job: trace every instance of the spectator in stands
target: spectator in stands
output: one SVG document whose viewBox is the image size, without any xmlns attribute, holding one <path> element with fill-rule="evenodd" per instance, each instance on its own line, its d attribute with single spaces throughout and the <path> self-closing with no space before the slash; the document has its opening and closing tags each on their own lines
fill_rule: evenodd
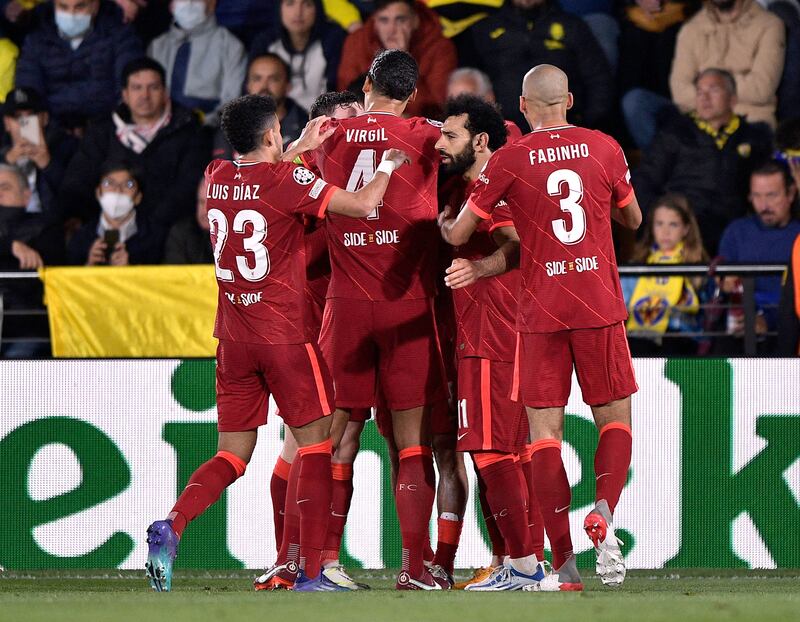
<svg viewBox="0 0 800 622">
<path fill-rule="evenodd" d="M 496 100 L 490 79 L 484 72 L 474 68 L 465 67 L 458 69 L 452 72 L 448 80 L 448 99 L 456 97 L 463 94 L 469 94 L 477 96 L 490 103 L 496 104 Z M 508 132 L 508 138 L 509 142 L 513 142 L 522 136 L 522 132 L 514 122 L 506 120 L 506 125 Z"/>
<path fill-rule="evenodd" d="M 488 75 L 481 70 L 470 67 L 461 67 L 452 72 L 448 78 L 447 89 L 447 99 L 454 98 L 463 94 L 472 94 L 493 103 L 496 101 L 495 95 L 491 81 Z"/>
<path fill-rule="evenodd" d="M 760 0 L 761 5 L 780 18 L 786 27 L 785 61 L 780 83 L 777 93 L 777 103 L 776 116 L 779 121 L 795 116 L 800 108 L 800 0 Z"/>
<path fill-rule="evenodd" d="M 490 76 L 497 99 L 505 115 L 521 127 L 527 127 L 527 123 L 519 110 L 520 85 L 525 72 L 537 64 L 550 63 L 562 69 L 570 76 L 570 89 L 573 93 L 575 104 L 571 111 L 571 119 L 582 125 L 592 127 L 603 126 L 612 111 L 614 103 L 614 81 L 609 64 L 588 26 L 579 17 L 565 13 L 554 0 L 509 0 L 498 12 L 479 22 L 471 28 L 477 49 L 482 51 L 482 68 Z"/>
<path fill-rule="evenodd" d="M 698 220 L 705 245 L 711 256 L 715 255 L 722 231 L 728 223 L 746 213 L 747 183 L 752 170 L 768 159 L 771 151 L 770 129 L 763 124 L 753 124 L 733 112 L 736 101 L 736 84 L 731 74 L 720 69 L 706 69 L 698 76 L 695 99 L 695 110 L 689 114 L 676 116 L 658 134 L 649 150 L 645 152 L 640 166 L 634 173 L 634 183 L 640 203 L 646 211 L 657 197 L 668 192 L 678 192 L 687 196 Z"/>
<path fill-rule="evenodd" d="M 755 214 L 734 221 L 724 231 L 720 245 L 720 253 L 725 263 L 740 264 L 786 264 L 791 260 L 793 243 L 800 233 L 800 224 L 794 204 L 797 196 L 797 189 L 785 166 L 776 162 L 768 162 L 754 171 L 750 178 L 750 198 Z M 755 300 L 758 312 L 755 331 L 760 335 L 777 328 L 777 307 L 781 294 L 781 276 L 766 276 L 755 278 Z M 729 293 L 736 291 L 740 286 L 738 278 L 728 277 L 721 281 L 722 290 Z M 738 313 L 731 329 L 738 336 L 744 328 L 742 315 Z M 764 347 L 769 353 L 771 344 Z"/>
<path fill-rule="evenodd" d="M 246 56 L 244 46 L 232 33 L 217 24 L 214 14 L 216 0 L 172 0 L 170 7 L 175 21 L 167 32 L 153 40 L 148 49 L 148 55 L 158 61 L 166 69 L 167 83 L 172 101 L 188 109 L 199 109 L 205 116 L 205 124 L 216 125 L 221 106 L 240 95 L 245 74 Z"/>
<path fill-rule="evenodd" d="M 620 27 L 615 15 L 615 0 L 559 0 L 559 6 L 566 12 L 580 17 L 588 25 L 601 48 L 612 70 L 612 74 L 616 74 L 619 58 L 619 43 Z"/>
<path fill-rule="evenodd" d="M 620 22 L 621 30 L 619 42 L 619 70 L 617 74 L 619 93 L 627 95 L 628 99 L 623 99 L 623 111 L 634 118 L 629 120 L 636 127 L 635 118 L 642 107 L 647 108 L 648 101 L 655 101 L 656 110 L 670 103 L 669 76 L 673 60 L 677 34 L 683 24 L 699 7 L 699 0 L 627 0 Z M 656 128 L 652 128 L 648 136 L 640 147 L 644 147 L 651 142 Z"/>
<path fill-rule="evenodd" d="M 335 88 L 340 55 L 346 33 L 338 25 L 327 20 L 321 0 L 281 0 L 276 3 L 277 10 L 276 21 L 278 27 L 259 34 L 250 49 L 251 59 L 266 53 L 273 53 L 279 56 L 291 67 L 291 98 L 307 111 L 319 95 Z"/>
<path fill-rule="evenodd" d="M 13 88 L 16 69 L 16 64 L 19 53 L 18 47 L 8 38 L 2 37 L 0 40 L 0 101 L 4 101 L 7 95 Z"/>
<path fill-rule="evenodd" d="M 702 9 L 681 28 L 678 36 L 670 80 L 672 99 L 682 112 L 688 112 L 694 106 L 696 77 L 704 68 L 715 67 L 725 69 L 733 75 L 738 86 L 737 114 L 746 116 L 750 122 L 764 121 L 774 128 L 776 124 L 776 94 L 781 78 L 785 57 L 785 27 L 780 18 L 765 10 L 754 0 L 708 0 Z"/>
<path fill-rule="evenodd" d="M 63 258 L 63 235 L 60 227 L 54 225 L 41 215 L 27 213 L 25 208 L 31 198 L 25 175 L 14 166 L 2 163 L 0 167 L 0 271 L 35 270 L 43 266 L 61 262 Z M 0 300 L 2 308 L 15 310 L 41 308 L 42 298 L 42 288 L 38 280 L 14 281 L 13 286 L 0 286 Z M 47 328 L 31 316 L 8 316 L 4 319 L 0 313 L 3 336 L 17 339 L 41 336 Z M 46 354 L 41 345 L 30 341 L 6 345 L 1 352 L 4 358 L 21 358 Z"/>
<path fill-rule="evenodd" d="M 109 163 L 104 166 L 100 181 L 95 190 L 97 200 L 101 207 L 100 215 L 77 231 L 68 244 L 67 251 L 68 262 L 72 264 L 93 266 L 102 265 L 120 266 L 159 263 L 161 259 L 161 243 L 157 236 L 152 235 L 146 219 L 140 217 L 137 208 L 142 201 L 143 189 L 140 180 L 129 165 L 122 163 Z"/>
<path fill-rule="evenodd" d="M 270 95 L 276 102 L 276 112 L 281 125 L 281 133 L 285 146 L 299 137 L 308 120 L 308 113 L 287 95 L 291 87 L 291 73 L 288 64 L 278 55 L 271 53 L 267 53 L 251 59 L 247 69 L 247 79 L 245 88 L 246 94 Z M 215 133 L 213 151 L 213 158 L 233 159 L 235 156 L 222 131 L 218 129 Z"/>
<path fill-rule="evenodd" d="M 775 139 L 777 150 L 775 157 L 781 161 L 786 162 L 794 181 L 796 187 L 800 188 L 800 117 L 787 120 L 780 125 L 776 133 Z"/>
<path fill-rule="evenodd" d="M 176 223 L 171 229 L 165 246 L 164 263 L 169 264 L 205 264 L 213 262 L 213 254 L 209 234 L 210 227 L 207 214 L 206 200 L 207 196 L 206 191 L 207 185 L 204 177 L 198 185 L 197 191 L 196 212 L 194 216 L 185 218 Z"/>
<path fill-rule="evenodd" d="M 270 28 L 274 25 L 274 19 L 267 2 L 263 0 L 225 0 L 216 3 L 215 14 L 218 24 L 224 27 L 234 34 L 245 46 L 249 50 L 255 37 L 264 30 Z"/>
<path fill-rule="evenodd" d="M 31 193 L 31 198 L 27 206 L 27 211 L 35 213 L 42 212 L 53 217 L 57 211 L 57 203 L 58 193 L 67 165 L 77 146 L 77 140 L 49 122 L 49 115 L 40 96 L 33 90 L 20 87 L 10 93 L 2 107 L 3 120 L 5 131 L 0 149 L 0 154 L 5 162 L 18 167 L 26 175 Z"/>
<path fill-rule="evenodd" d="M 697 354 L 698 340 L 694 337 L 680 337 L 678 333 L 696 333 L 702 329 L 700 303 L 706 299 L 702 280 L 679 276 L 661 277 L 643 276 L 621 278 L 624 296 L 630 311 L 627 328 L 632 354 L 648 356 L 691 356 Z M 630 262 L 636 264 L 658 264 L 707 263 L 709 258 L 704 248 L 698 224 L 686 198 L 678 194 L 668 194 L 659 198 L 648 216 L 644 237 L 636 246 Z"/>
<path fill-rule="evenodd" d="M 345 41 L 338 73 L 338 90 L 346 90 L 353 81 L 368 70 L 376 54 L 383 49 L 398 49 L 406 51 L 415 58 L 419 66 L 419 76 L 415 97 L 405 110 L 409 116 L 421 115 L 434 116 L 439 114 L 446 98 L 447 76 L 456 68 L 457 62 L 454 44 L 443 36 L 438 17 L 433 11 L 423 4 L 414 0 L 375 0 L 375 11 L 362 28 L 348 36 Z"/>
<path fill-rule="evenodd" d="M 792 249 L 792 253 L 782 292 L 778 321 L 778 343 L 776 356 L 800 356 L 800 235 L 795 239 Z"/>
<path fill-rule="evenodd" d="M 181 217 L 192 213 L 197 183 L 209 159 L 211 145 L 195 114 L 171 102 L 165 86 L 164 69 L 154 60 L 144 57 L 126 65 L 123 78 L 123 101 L 113 114 L 92 124 L 67 170 L 62 187 L 61 198 L 67 216 L 76 216 L 86 223 L 98 214 L 93 192 L 105 161 L 128 162 L 141 172 L 141 181 L 147 191 L 138 210 L 140 216 L 148 220 L 154 234 L 160 236 L 162 244 L 171 225 Z"/>
<path fill-rule="evenodd" d="M 40 20 L 37 26 L 26 38 L 17 65 L 16 86 L 30 88 L 43 95 L 49 111 L 62 127 L 82 129 L 90 118 L 111 112 L 118 101 L 120 79 L 126 64 L 142 54 L 141 43 L 130 26 L 123 24 L 121 10 L 109 0 L 54 0 L 39 7 L 37 11 Z"/>
</svg>

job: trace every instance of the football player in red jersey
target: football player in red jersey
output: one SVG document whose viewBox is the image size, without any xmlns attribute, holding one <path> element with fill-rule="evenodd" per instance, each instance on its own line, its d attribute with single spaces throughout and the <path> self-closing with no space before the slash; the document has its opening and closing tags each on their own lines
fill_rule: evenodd
<svg viewBox="0 0 800 622">
<path fill-rule="evenodd" d="M 331 459 L 330 418 L 333 408 L 333 385 L 328 370 L 311 333 L 305 294 L 306 268 L 303 215 L 324 218 L 328 213 L 357 218 L 372 212 L 383 197 L 393 170 L 408 159 L 402 151 L 387 149 L 370 184 L 350 193 L 324 181 L 306 168 L 282 160 L 282 139 L 273 99 L 251 94 L 226 104 L 221 117 L 223 132 L 236 152 L 243 155 L 236 161 L 213 160 L 206 170 L 208 213 L 219 293 L 214 335 L 218 338 L 217 365 L 218 453 L 195 471 L 166 520 L 154 522 L 148 529 L 148 577 L 156 591 L 169 591 L 178 542 L 186 525 L 209 507 L 244 472 L 255 448 L 258 427 L 266 423 L 269 395 L 272 394 L 299 447 L 289 478 L 286 523 L 294 517 L 299 525 L 299 542 L 292 542 L 300 568 L 293 588 L 297 591 L 336 591 L 341 589 L 320 573 L 320 558 L 328 523 L 331 494 Z M 323 120 L 308 125 L 307 147 L 318 144 Z"/>
<path fill-rule="evenodd" d="M 335 445 L 332 460 L 333 485 L 331 511 L 322 558 L 322 572 L 336 584 L 351 590 L 364 589 L 370 586 L 353 581 L 339 562 L 339 551 L 353 492 L 353 463 L 358 452 L 361 432 L 370 415 L 369 408 L 363 411 L 352 413 L 341 440 Z M 327 238 L 321 221 L 309 219 L 305 239 L 307 266 L 306 290 L 314 332 L 318 336 L 330 277 L 330 265 L 327 247 Z M 284 441 L 272 474 L 270 486 L 277 550 L 280 554 L 283 535 L 286 495 L 289 473 L 297 451 L 297 445 L 288 427 L 284 425 Z M 311 119 L 323 116 L 338 119 L 351 118 L 364 110 L 355 93 L 346 91 L 324 93 L 316 99 L 310 110 Z M 291 574 L 286 579 L 278 569 L 282 564 L 276 563 L 253 581 L 256 590 L 286 589 L 292 586 Z"/>
<path fill-rule="evenodd" d="M 611 218 L 633 230 L 641 224 L 642 215 L 631 184 L 629 170 L 620 146 L 606 134 L 570 125 L 565 116 L 573 101 L 565 73 L 552 65 L 538 65 L 525 75 L 520 105 L 533 132 L 493 154 L 459 217 L 442 222 L 442 236 L 453 244 L 464 244 L 481 221 L 490 219 L 499 201 L 506 201 L 521 241 L 521 282 L 516 327 L 518 334 L 511 397 L 527 407 L 532 440 L 535 489 L 552 549 L 555 572 L 536 585 L 523 588 L 547 591 L 583 590 L 583 585 L 575 564 L 569 528 L 570 487 L 561 457 L 564 409 L 569 398 L 573 365 L 586 403 L 590 405 L 601 436 L 595 456 L 596 503 L 583 524 L 597 551 L 597 570 L 605 585 L 620 585 L 625 577 L 624 561 L 612 525 L 613 514 L 627 476 L 631 453 L 631 396 L 637 389 L 624 328 L 627 312 L 621 291 L 611 233 Z"/>
<path fill-rule="evenodd" d="M 508 398 L 511 389 L 516 334 L 514 329 L 519 285 L 518 255 L 519 241 L 506 205 L 499 205 L 488 221 L 483 221 L 467 243 L 455 248 L 445 281 L 452 290 L 457 329 L 456 350 L 458 358 L 458 450 L 470 453 L 479 475 L 481 486 L 481 500 L 490 533 L 500 531 L 510 559 L 507 565 L 498 564 L 495 571 L 465 585 L 465 589 L 473 591 L 497 591 L 516 590 L 538 583 L 543 577 L 543 530 L 541 520 L 537 520 L 538 505 L 528 502 L 528 486 L 517 454 L 524 451 L 528 438 L 528 426 L 524 407 Z M 437 143 L 447 172 L 455 174 L 462 182 L 458 188 L 452 183 L 447 206 L 460 206 L 478 182 L 478 177 L 492 154 L 506 143 L 507 131 L 498 108 L 474 95 L 462 95 L 448 101 L 442 135 Z M 528 522 L 536 526 L 540 532 L 538 552 Z"/>
<path fill-rule="evenodd" d="M 419 71 L 413 57 L 399 50 L 384 50 L 376 56 L 363 86 L 366 112 L 356 117 L 333 123 L 333 135 L 315 151 L 303 156 L 331 182 L 354 191 L 370 180 L 384 150 L 394 144 L 402 145 L 415 163 L 399 172 L 380 205 L 368 217 L 355 220 L 333 217 L 325 220 L 332 272 L 319 343 L 335 379 L 337 412 L 331 434 L 340 434 L 352 409 L 371 407 L 375 401 L 375 389 L 378 384 L 392 416 L 393 435 L 400 455 L 395 493 L 403 543 L 403 567 L 397 582 L 398 589 L 439 589 L 448 583 L 425 568 L 423 558 L 434 495 L 435 482 L 427 408 L 446 398 L 441 356 L 436 334 L 432 300 L 436 290 L 437 248 L 437 181 L 439 160 L 435 145 L 441 124 L 422 118 L 405 119 L 401 116 L 414 95 Z"/>
</svg>

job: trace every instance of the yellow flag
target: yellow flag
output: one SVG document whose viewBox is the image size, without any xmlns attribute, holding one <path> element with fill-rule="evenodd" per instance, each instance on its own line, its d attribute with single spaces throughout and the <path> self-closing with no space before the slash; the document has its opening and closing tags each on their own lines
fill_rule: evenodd
<svg viewBox="0 0 800 622">
<path fill-rule="evenodd" d="M 54 357 L 96 358 L 109 357 L 211 357 L 215 355 L 216 340 L 212 335 L 217 302 L 217 287 L 213 265 L 190 265 L 184 266 L 78 267 L 46 268 L 39 271 L 44 284 Z"/>
</svg>

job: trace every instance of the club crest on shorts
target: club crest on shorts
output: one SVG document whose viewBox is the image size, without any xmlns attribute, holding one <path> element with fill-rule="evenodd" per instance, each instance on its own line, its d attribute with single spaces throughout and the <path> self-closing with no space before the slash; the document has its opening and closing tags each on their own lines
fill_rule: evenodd
<svg viewBox="0 0 800 622">
<path fill-rule="evenodd" d="M 306 168 L 301 166 L 294 169 L 293 173 L 293 177 L 296 182 L 301 185 L 307 185 L 312 183 L 315 178 L 315 174 Z"/>
</svg>

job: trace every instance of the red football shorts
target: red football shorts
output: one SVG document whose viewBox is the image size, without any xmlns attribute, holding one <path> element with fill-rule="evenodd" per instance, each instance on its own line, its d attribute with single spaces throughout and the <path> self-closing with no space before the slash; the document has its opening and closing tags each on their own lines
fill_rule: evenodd
<svg viewBox="0 0 800 622">
<path fill-rule="evenodd" d="M 638 391 L 624 325 L 620 322 L 606 327 L 568 330 L 550 333 L 518 333 L 516 358 L 511 398 L 531 407 L 538 408 L 561 407 L 566 406 L 570 394 L 573 365 L 576 371 L 584 402 L 591 406 L 602 405 L 631 395 Z"/>
<path fill-rule="evenodd" d="M 269 396 L 273 395 L 283 421 L 291 427 L 301 427 L 331 413 L 334 405 L 334 394 L 331 376 L 317 345 L 312 343 L 276 345 L 251 344 L 220 339 L 217 352 L 216 387 L 217 392 L 218 428 L 219 432 L 248 431 L 267 423 Z"/>
<path fill-rule="evenodd" d="M 371 407 L 375 402 L 376 387 L 379 383 L 387 406 L 392 410 L 404 410 L 432 403 L 446 396 L 443 378 L 443 365 L 438 345 L 432 304 L 429 299 L 406 299 L 394 301 L 375 301 L 335 298 L 329 298 L 326 304 L 320 338 L 320 347 L 330 365 L 336 388 L 336 406 L 347 409 Z"/>
<path fill-rule="evenodd" d="M 494 451 L 512 453 L 520 452 L 528 442 L 529 430 L 527 416 L 523 405 L 509 398 L 513 376 L 514 364 L 475 357 L 467 357 L 459 360 L 458 373 L 458 417 L 457 450 L 466 452 L 477 451 Z"/>
<path fill-rule="evenodd" d="M 349 417 L 349 421 L 363 423 L 367 421 L 371 418 L 372 414 L 372 408 L 353 408 L 350 412 Z"/>
</svg>

